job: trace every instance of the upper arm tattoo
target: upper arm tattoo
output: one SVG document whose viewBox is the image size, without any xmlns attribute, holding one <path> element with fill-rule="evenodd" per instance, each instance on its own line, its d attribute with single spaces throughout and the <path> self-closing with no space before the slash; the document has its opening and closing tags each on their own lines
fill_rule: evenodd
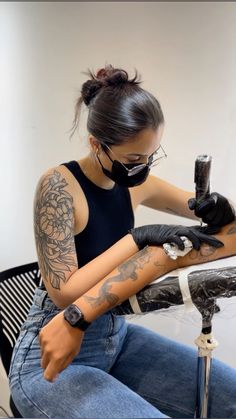
<svg viewBox="0 0 236 419">
<path fill-rule="evenodd" d="M 72 271 L 73 267 L 77 267 L 77 259 L 75 251 L 74 238 L 74 225 L 73 202 L 73 198 L 65 189 L 68 184 L 61 174 L 55 169 L 52 174 L 45 176 L 41 182 L 39 182 L 36 192 L 34 206 L 34 231 L 39 264 L 42 276 L 46 280 L 48 280 L 53 288 L 60 289 L 60 285 L 61 281 L 66 282 L 68 278 L 67 273 Z"/>
</svg>

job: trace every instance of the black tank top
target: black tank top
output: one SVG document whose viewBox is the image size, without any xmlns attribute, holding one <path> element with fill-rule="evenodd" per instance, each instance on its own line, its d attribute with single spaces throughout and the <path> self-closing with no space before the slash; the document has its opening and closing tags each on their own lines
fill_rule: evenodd
<svg viewBox="0 0 236 419">
<path fill-rule="evenodd" d="M 106 190 L 96 185 L 88 179 L 81 169 L 77 161 L 71 161 L 61 164 L 67 167 L 79 183 L 84 193 L 87 200 L 89 213 L 88 222 L 84 230 L 80 233 L 74 236 L 78 262 L 78 266 L 81 267 L 113 245 L 117 241 L 127 234 L 128 230 L 134 226 L 134 216 L 129 192 L 128 188 L 122 187 L 116 184 L 112 189 Z"/>
</svg>

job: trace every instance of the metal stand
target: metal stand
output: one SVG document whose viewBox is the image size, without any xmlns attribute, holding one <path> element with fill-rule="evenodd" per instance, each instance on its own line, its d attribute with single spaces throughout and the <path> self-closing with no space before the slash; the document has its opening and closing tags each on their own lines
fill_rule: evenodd
<svg viewBox="0 0 236 419">
<path fill-rule="evenodd" d="M 198 347 L 198 356 L 197 379 L 197 392 L 195 414 L 194 418 L 208 418 L 208 399 L 209 393 L 210 373 L 211 367 L 212 353 L 213 349 L 218 346 L 218 342 L 214 338 L 211 332 L 211 325 L 210 328 L 202 327 L 202 332 L 199 337 L 195 341 L 195 343 Z"/>
</svg>

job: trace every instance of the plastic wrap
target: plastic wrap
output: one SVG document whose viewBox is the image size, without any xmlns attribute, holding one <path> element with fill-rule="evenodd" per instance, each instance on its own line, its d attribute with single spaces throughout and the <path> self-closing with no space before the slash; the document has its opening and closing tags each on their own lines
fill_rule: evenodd
<svg viewBox="0 0 236 419">
<path fill-rule="evenodd" d="M 187 305 L 193 305 L 198 310 L 202 317 L 204 326 L 210 325 L 214 313 L 220 311 L 217 303 L 218 299 L 236 296 L 236 257 L 231 257 L 222 260 L 180 269 L 168 274 L 145 287 L 134 296 L 131 297 L 120 305 L 113 309 L 113 313 L 117 315 L 135 315 L 166 310 L 172 307 Z"/>
</svg>

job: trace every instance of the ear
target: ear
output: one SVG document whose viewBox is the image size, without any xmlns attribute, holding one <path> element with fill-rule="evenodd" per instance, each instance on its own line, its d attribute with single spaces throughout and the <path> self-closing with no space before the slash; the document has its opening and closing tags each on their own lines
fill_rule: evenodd
<svg viewBox="0 0 236 419">
<path fill-rule="evenodd" d="M 88 141 L 89 139 L 89 143 L 93 152 L 96 154 L 97 154 L 97 153 L 100 148 L 100 143 L 94 136 L 90 135 L 89 134 Z"/>
</svg>

